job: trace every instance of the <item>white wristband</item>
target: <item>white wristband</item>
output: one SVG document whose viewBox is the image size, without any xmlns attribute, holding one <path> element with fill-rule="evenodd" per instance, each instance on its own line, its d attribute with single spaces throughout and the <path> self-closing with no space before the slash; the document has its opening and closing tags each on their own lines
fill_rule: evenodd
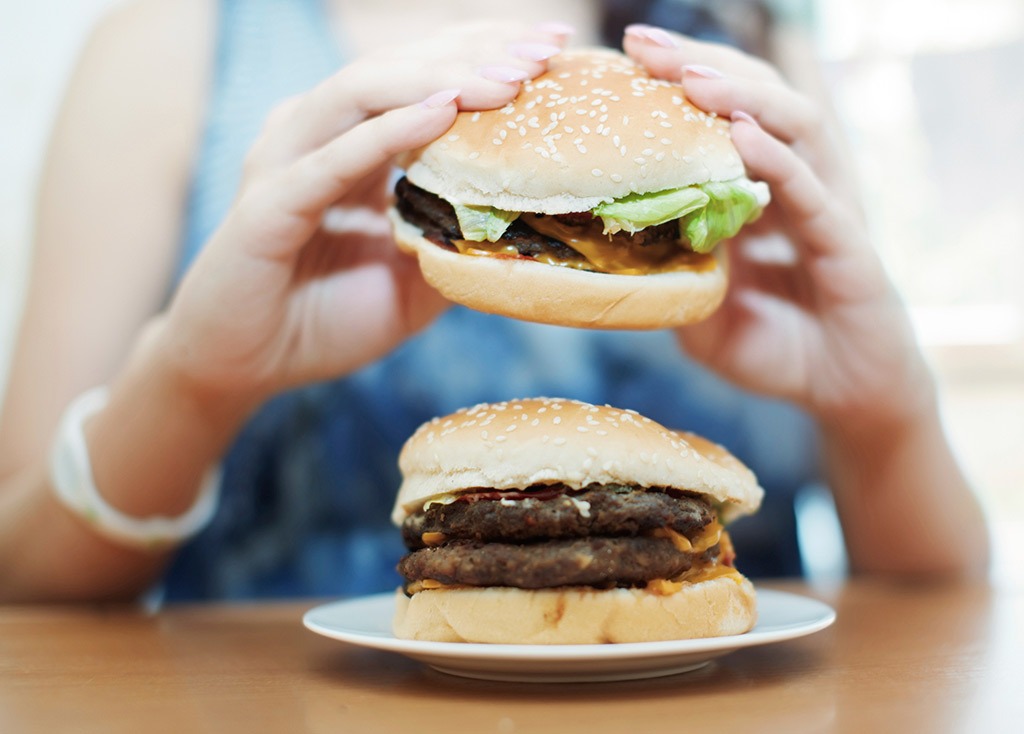
<svg viewBox="0 0 1024 734">
<path fill-rule="evenodd" d="M 158 516 L 143 518 L 128 516 L 109 505 L 100 494 L 95 485 L 88 451 L 83 431 L 83 422 L 106 405 L 110 393 L 106 387 L 97 387 L 82 394 L 69 405 L 61 419 L 50 457 L 51 480 L 57 497 L 65 506 L 87 522 L 99 534 L 119 544 L 136 548 L 155 549 L 176 545 L 198 533 L 210 522 L 217 508 L 219 489 L 219 471 L 214 469 L 206 473 L 197 499 L 188 511 L 176 518 Z"/>
</svg>

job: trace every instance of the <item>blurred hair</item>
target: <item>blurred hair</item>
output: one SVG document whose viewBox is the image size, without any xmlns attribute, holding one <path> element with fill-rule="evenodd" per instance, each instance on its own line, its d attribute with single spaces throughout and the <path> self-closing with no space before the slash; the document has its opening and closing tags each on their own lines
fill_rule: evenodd
<svg viewBox="0 0 1024 734">
<path fill-rule="evenodd" d="M 728 44 L 760 57 L 770 59 L 772 55 L 771 39 L 775 18 L 771 10 L 763 0 L 602 0 L 601 37 L 606 45 L 617 46 L 620 42 L 625 27 L 633 23 L 643 23 L 669 29 L 698 39 Z"/>
</svg>

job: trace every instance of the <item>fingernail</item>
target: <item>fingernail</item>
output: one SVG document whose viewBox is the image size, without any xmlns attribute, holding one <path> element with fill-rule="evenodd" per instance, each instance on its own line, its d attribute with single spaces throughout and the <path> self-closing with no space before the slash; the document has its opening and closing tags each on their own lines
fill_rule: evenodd
<svg viewBox="0 0 1024 734">
<path fill-rule="evenodd" d="M 483 78 L 493 81 L 505 83 L 512 83 L 521 82 L 529 78 L 530 74 L 518 68 L 505 66 L 487 66 L 481 68 L 478 73 Z"/>
<path fill-rule="evenodd" d="M 432 109 L 443 107 L 451 103 L 457 98 L 461 91 L 460 89 L 447 89 L 434 93 L 420 103 L 424 107 Z"/>
<path fill-rule="evenodd" d="M 559 36 L 573 36 L 576 32 L 576 28 L 570 24 L 559 21 L 548 21 L 539 24 L 535 27 L 541 32 Z"/>
<path fill-rule="evenodd" d="M 521 43 L 514 43 L 509 46 L 509 52 L 514 56 L 521 59 L 531 61 L 544 61 L 549 59 L 561 52 L 561 48 L 552 44 L 540 43 L 523 42 Z"/>
<path fill-rule="evenodd" d="M 626 27 L 625 34 L 646 42 L 652 43 L 658 46 L 666 48 L 673 48 L 677 47 L 677 43 L 669 33 L 662 29 L 656 27 L 639 24 L 635 24 Z"/>
<path fill-rule="evenodd" d="M 760 126 L 756 119 L 744 111 L 736 110 L 731 113 L 730 118 L 732 122 L 743 121 L 751 124 L 760 129 Z"/>
<path fill-rule="evenodd" d="M 696 64 L 691 64 L 682 66 L 684 74 L 689 74 L 706 79 L 718 79 L 723 78 L 723 74 L 713 67 Z"/>
</svg>

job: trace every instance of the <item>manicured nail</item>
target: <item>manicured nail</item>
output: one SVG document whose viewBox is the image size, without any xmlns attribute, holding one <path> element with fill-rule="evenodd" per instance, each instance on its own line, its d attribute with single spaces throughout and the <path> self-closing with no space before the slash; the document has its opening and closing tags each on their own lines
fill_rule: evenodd
<svg viewBox="0 0 1024 734">
<path fill-rule="evenodd" d="M 708 66 L 696 64 L 691 64 L 682 66 L 683 73 L 706 79 L 721 79 L 724 75 L 715 68 Z"/>
<path fill-rule="evenodd" d="M 483 78 L 493 81 L 505 83 L 514 83 L 523 81 L 529 78 L 530 74 L 518 68 L 506 66 L 487 66 L 481 68 L 478 73 Z"/>
<path fill-rule="evenodd" d="M 743 121 L 760 128 L 759 124 L 754 117 L 743 111 L 739 110 L 736 110 L 731 113 L 730 118 L 732 122 Z"/>
<path fill-rule="evenodd" d="M 666 48 L 673 48 L 677 47 L 677 43 L 671 35 L 663 29 L 651 26 L 640 24 L 635 24 L 626 27 L 625 34 L 645 42 L 652 43 L 658 46 Z"/>
<path fill-rule="evenodd" d="M 521 59 L 529 61 L 545 61 L 560 53 L 562 49 L 556 45 L 543 43 L 521 42 L 523 43 L 514 43 L 509 46 L 509 52 L 514 56 Z"/>
<path fill-rule="evenodd" d="M 453 102 L 462 91 L 459 89 L 447 89 L 434 93 L 420 103 L 424 107 L 434 109 L 443 107 Z"/>
<path fill-rule="evenodd" d="M 570 24 L 559 21 L 549 21 L 538 24 L 536 27 L 540 32 L 558 36 L 573 36 L 576 32 L 576 28 Z"/>
</svg>

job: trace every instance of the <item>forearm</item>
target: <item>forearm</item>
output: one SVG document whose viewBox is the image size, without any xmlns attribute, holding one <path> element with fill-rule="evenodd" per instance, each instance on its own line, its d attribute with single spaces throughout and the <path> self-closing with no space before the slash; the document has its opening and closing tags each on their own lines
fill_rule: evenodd
<svg viewBox="0 0 1024 734">
<path fill-rule="evenodd" d="M 872 428 L 863 421 L 856 428 L 834 420 L 823 426 L 826 472 L 834 491 L 838 514 L 844 530 L 852 572 L 938 577 L 983 577 L 989 564 L 989 537 L 982 511 L 951 451 L 941 425 L 934 398 L 907 420 Z"/>
<path fill-rule="evenodd" d="M 110 383 L 110 399 L 106 407 L 86 421 L 84 429 L 96 486 L 104 500 L 122 513 L 137 517 L 180 515 L 195 501 L 203 473 L 218 460 L 253 405 L 246 397 L 202 395 L 180 377 L 162 351 L 159 324 L 147 331 L 122 372 Z M 101 537 L 92 526 L 71 512 L 56 499 L 50 481 L 45 456 L 36 465 L 28 466 L 6 480 L 0 496 L 0 601 L 91 599 L 134 596 L 153 582 L 167 561 L 169 553 L 125 547 Z"/>
</svg>

